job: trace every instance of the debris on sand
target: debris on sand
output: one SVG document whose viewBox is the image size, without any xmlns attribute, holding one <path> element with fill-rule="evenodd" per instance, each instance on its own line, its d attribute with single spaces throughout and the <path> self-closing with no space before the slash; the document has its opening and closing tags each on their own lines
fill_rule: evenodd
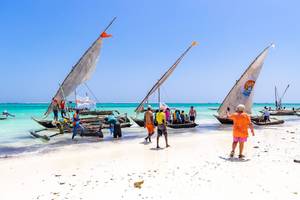
<svg viewBox="0 0 300 200">
<path fill-rule="evenodd" d="M 140 181 L 134 182 L 134 187 L 137 188 L 141 189 L 141 187 L 144 182 L 144 180 Z"/>
</svg>

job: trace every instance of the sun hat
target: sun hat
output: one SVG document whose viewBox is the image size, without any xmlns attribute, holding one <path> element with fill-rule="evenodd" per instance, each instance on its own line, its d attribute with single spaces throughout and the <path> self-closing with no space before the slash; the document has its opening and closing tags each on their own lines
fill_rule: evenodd
<svg viewBox="0 0 300 200">
<path fill-rule="evenodd" d="M 236 108 L 237 111 L 241 111 L 241 112 L 245 110 L 245 105 L 241 104 L 239 104 Z"/>
</svg>

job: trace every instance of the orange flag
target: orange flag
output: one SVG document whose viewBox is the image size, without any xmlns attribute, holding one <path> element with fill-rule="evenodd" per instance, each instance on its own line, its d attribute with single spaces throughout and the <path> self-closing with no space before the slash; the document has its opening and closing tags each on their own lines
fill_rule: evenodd
<svg viewBox="0 0 300 200">
<path fill-rule="evenodd" d="M 108 33 L 104 32 L 99 36 L 102 38 L 108 38 L 113 36 L 110 34 L 106 34 Z"/>
</svg>

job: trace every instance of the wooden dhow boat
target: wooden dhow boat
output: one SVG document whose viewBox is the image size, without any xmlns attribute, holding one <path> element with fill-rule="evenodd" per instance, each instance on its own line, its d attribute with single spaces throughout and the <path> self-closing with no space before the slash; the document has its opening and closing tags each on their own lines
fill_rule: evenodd
<svg viewBox="0 0 300 200">
<path fill-rule="evenodd" d="M 92 44 L 86 51 L 76 64 L 74 66 L 58 89 L 56 93 L 53 98 L 59 102 L 62 100 L 66 102 L 66 97 L 70 96 L 74 92 L 76 92 L 76 89 L 79 85 L 86 84 L 86 81 L 90 79 L 92 75 L 95 70 L 96 66 L 99 56 L 102 44 L 103 38 L 110 37 L 111 35 L 106 34 L 106 32 L 116 19 L 115 17 L 108 25 L 101 34 Z M 33 120 L 42 126 L 46 128 L 56 128 L 57 123 L 52 120 L 48 120 L 46 119 L 53 110 L 53 106 L 52 102 L 51 102 L 42 119 L 39 119 L 32 117 Z M 85 115 L 111 115 L 115 111 L 100 111 L 80 110 L 80 114 Z M 91 120 L 97 121 L 100 123 L 104 121 L 100 118 L 96 116 Z M 129 119 L 126 117 L 128 119 L 122 120 L 128 126 Z M 68 116 L 70 110 L 67 105 L 66 109 Z M 81 118 L 81 122 L 86 121 L 92 119 L 87 119 Z M 122 119 L 119 116 L 118 119 Z M 70 116 L 67 117 L 70 118 Z"/>
<path fill-rule="evenodd" d="M 275 118 L 270 118 L 270 120 L 268 121 L 264 120 L 264 118 L 262 117 L 258 117 L 254 119 L 251 119 L 252 122 L 256 125 L 262 126 L 275 125 L 283 124 L 284 122 L 284 120 L 280 120 Z"/>
<path fill-rule="evenodd" d="M 144 127 L 144 120 L 138 118 L 137 115 L 145 111 L 144 106 L 148 101 L 150 96 L 157 91 L 158 91 L 158 99 L 159 107 L 161 103 L 160 98 L 160 88 L 163 83 L 169 78 L 176 68 L 181 61 L 185 56 L 191 49 L 191 48 L 197 44 L 196 42 L 192 42 L 192 43 L 181 55 L 175 62 L 163 75 L 153 86 L 144 98 L 140 103 L 135 110 L 136 114 L 136 117 L 131 117 L 132 119 L 138 126 L 143 127 Z M 167 126 L 171 128 L 191 128 L 197 126 L 197 124 L 193 122 L 188 122 L 190 123 L 176 124 L 168 123 Z"/>
<path fill-rule="evenodd" d="M 245 105 L 245 112 L 251 115 L 252 111 L 253 99 L 254 92 L 253 92 L 256 81 L 259 76 L 261 70 L 270 48 L 275 46 L 272 44 L 267 47 L 259 54 L 236 82 L 223 101 L 218 110 L 218 115 L 214 115 L 219 122 L 223 124 L 233 124 L 232 120 L 227 118 L 227 114 L 231 114 L 235 112 L 236 107 L 240 104 Z M 256 122 L 259 117 L 260 116 L 251 116 L 251 120 Z"/>
<path fill-rule="evenodd" d="M 282 104 L 282 101 L 286 93 L 290 86 L 289 84 L 288 84 L 283 93 L 280 98 L 279 95 L 276 85 L 275 88 L 275 109 L 270 109 L 268 110 L 270 114 L 270 115 L 277 116 L 298 115 L 297 114 L 298 110 L 293 108 L 294 109 L 288 110 L 290 109 L 285 109 Z M 263 113 L 265 111 L 263 110 L 259 112 Z"/>
</svg>

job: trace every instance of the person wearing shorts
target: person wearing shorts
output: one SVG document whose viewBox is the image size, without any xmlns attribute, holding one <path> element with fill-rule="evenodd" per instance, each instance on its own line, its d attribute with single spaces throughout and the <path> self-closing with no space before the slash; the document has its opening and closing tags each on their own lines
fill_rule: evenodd
<svg viewBox="0 0 300 200">
<path fill-rule="evenodd" d="M 265 108 L 263 112 L 263 117 L 266 124 L 267 121 L 270 122 L 270 111 L 269 113 L 268 109 Z"/>
<path fill-rule="evenodd" d="M 190 107 L 189 115 L 190 121 L 195 122 L 196 117 L 197 113 L 193 106 Z"/>
<path fill-rule="evenodd" d="M 247 140 L 248 136 L 248 129 L 249 127 L 251 131 L 253 136 L 255 135 L 254 132 L 253 125 L 252 125 L 250 116 L 246 113 L 244 112 L 245 108 L 245 106 L 241 104 L 237 106 L 236 113 L 231 114 L 228 114 L 228 117 L 233 120 L 233 137 L 232 150 L 230 154 L 230 157 L 233 157 L 235 153 L 235 149 L 236 149 L 238 142 L 239 144 L 239 158 L 243 158 L 245 157 L 243 154 L 244 144 Z"/>
<path fill-rule="evenodd" d="M 54 121 L 58 121 L 58 113 L 59 107 L 57 99 L 53 98 L 52 101 L 52 108 L 54 116 Z"/>
<path fill-rule="evenodd" d="M 167 134 L 166 123 L 166 116 L 164 112 L 163 113 L 163 109 L 160 109 L 158 113 L 156 115 L 156 120 L 158 125 L 157 126 L 157 148 L 161 148 L 159 146 L 159 140 L 160 136 L 164 135 L 165 138 L 166 148 L 169 147 Z"/>
<path fill-rule="evenodd" d="M 148 134 L 146 138 L 145 139 L 146 142 L 148 142 L 148 139 L 150 143 L 151 141 L 151 137 L 154 133 L 154 124 L 153 111 L 152 113 L 151 107 L 148 107 L 147 111 L 145 112 L 144 119 L 145 128 L 147 128 Z"/>
</svg>

